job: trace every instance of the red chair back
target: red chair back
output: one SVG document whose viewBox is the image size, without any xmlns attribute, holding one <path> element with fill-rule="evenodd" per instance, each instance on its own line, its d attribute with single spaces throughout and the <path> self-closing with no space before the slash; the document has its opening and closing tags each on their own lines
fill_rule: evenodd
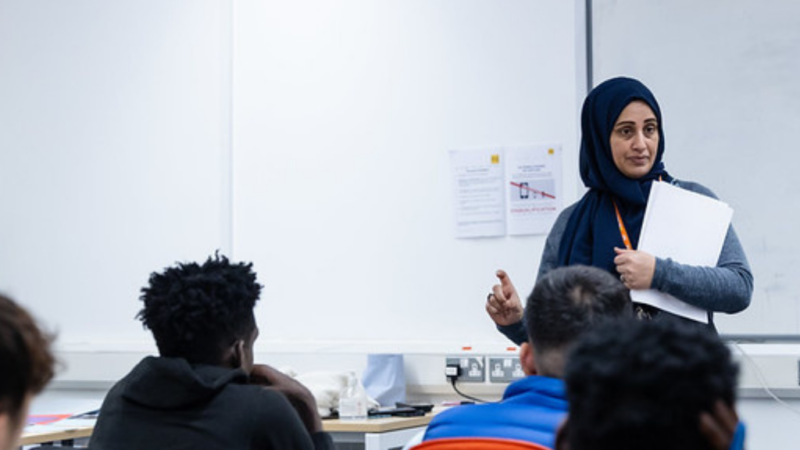
<svg viewBox="0 0 800 450">
<path fill-rule="evenodd" d="M 411 448 L 411 450 L 551 450 L 550 448 L 542 445 L 520 440 L 495 438 L 482 438 L 470 437 L 468 438 L 444 438 L 425 441 Z"/>
</svg>

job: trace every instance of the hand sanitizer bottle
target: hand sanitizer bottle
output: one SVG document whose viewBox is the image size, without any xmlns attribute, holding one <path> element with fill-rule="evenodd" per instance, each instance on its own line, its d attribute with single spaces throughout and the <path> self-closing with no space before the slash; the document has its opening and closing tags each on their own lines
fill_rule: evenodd
<svg viewBox="0 0 800 450">
<path fill-rule="evenodd" d="M 367 402 L 366 393 L 353 372 L 349 372 L 347 386 L 342 390 L 339 401 L 339 416 L 340 420 L 367 420 Z"/>
</svg>

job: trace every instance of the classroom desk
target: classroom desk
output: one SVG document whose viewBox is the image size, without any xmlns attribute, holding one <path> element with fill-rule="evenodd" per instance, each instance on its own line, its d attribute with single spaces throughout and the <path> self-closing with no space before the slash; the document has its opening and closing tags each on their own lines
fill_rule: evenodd
<svg viewBox="0 0 800 450">
<path fill-rule="evenodd" d="M 57 428 L 44 425 L 36 426 L 41 428 L 26 429 L 23 433 L 18 441 L 17 446 L 23 446 L 38 445 L 46 443 L 55 442 L 70 444 L 74 439 L 86 438 L 91 436 L 94 426 L 93 424 L 82 424 L 84 425 L 66 428 Z"/>
<path fill-rule="evenodd" d="M 375 418 L 357 421 L 323 420 L 323 430 L 331 434 L 335 444 L 364 444 L 364 450 L 390 450 L 402 448 L 407 442 L 428 424 L 435 413 L 429 413 L 424 416 L 414 417 L 397 417 Z M 40 429 L 28 429 L 22 434 L 17 446 L 39 445 L 44 443 L 70 441 L 76 439 L 90 437 L 95 425 L 83 423 L 74 427 L 58 428 L 42 425 Z"/>
<path fill-rule="evenodd" d="M 353 444 L 363 444 L 365 450 L 391 450 L 400 449 L 413 437 L 425 428 L 437 411 L 424 416 L 412 417 L 397 417 L 375 418 L 357 421 L 323 420 L 323 430 L 331 434 L 336 445 L 349 446 Z"/>
</svg>

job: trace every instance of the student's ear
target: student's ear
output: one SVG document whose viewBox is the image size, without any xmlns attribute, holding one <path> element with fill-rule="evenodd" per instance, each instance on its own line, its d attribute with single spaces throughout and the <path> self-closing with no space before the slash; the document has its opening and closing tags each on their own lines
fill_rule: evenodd
<svg viewBox="0 0 800 450">
<path fill-rule="evenodd" d="M 524 373 L 529 376 L 538 374 L 537 368 L 534 355 L 534 350 L 532 345 L 528 342 L 523 342 L 520 347 L 520 354 L 519 359 Z"/>
<path fill-rule="evenodd" d="M 230 365 L 234 368 L 238 368 L 242 367 L 245 357 L 244 340 L 238 338 L 231 347 L 229 351 L 230 352 L 229 361 Z"/>
<path fill-rule="evenodd" d="M 554 450 L 569 450 L 570 448 L 569 443 L 566 437 L 568 424 L 568 417 L 561 422 L 557 428 L 556 433 Z"/>
</svg>

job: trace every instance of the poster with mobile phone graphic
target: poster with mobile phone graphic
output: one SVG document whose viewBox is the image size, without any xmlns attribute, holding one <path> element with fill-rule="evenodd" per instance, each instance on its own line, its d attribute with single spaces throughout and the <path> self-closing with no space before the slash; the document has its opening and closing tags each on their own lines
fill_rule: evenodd
<svg viewBox="0 0 800 450">
<path fill-rule="evenodd" d="M 505 160 L 506 216 L 508 235 L 543 234 L 548 232 L 562 207 L 561 180 L 561 146 L 535 146 L 508 147 L 504 148 Z"/>
<path fill-rule="evenodd" d="M 530 145 L 526 146 L 504 147 L 450 151 L 451 168 L 453 176 L 455 221 L 456 238 L 484 237 L 508 235 L 546 234 L 562 208 L 561 146 L 557 145 Z"/>
</svg>

